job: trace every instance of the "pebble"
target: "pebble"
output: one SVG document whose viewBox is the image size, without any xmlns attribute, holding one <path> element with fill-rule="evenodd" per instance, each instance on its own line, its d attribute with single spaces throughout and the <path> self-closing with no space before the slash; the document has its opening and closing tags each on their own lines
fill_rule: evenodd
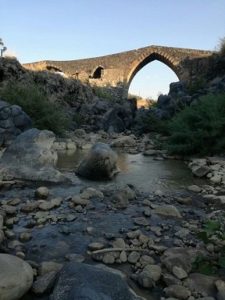
<svg viewBox="0 0 225 300">
<path fill-rule="evenodd" d="M 132 251 L 128 256 L 128 262 L 132 264 L 136 264 L 140 258 L 140 253 L 136 251 Z"/>
<path fill-rule="evenodd" d="M 97 242 L 93 242 L 88 245 L 89 250 L 94 251 L 103 249 L 105 246 L 103 243 Z"/>
<path fill-rule="evenodd" d="M 49 189 L 47 187 L 41 186 L 43 187 L 38 187 L 40 188 L 36 189 L 35 193 L 35 197 L 38 198 L 43 199 L 47 199 L 49 194 Z"/>
</svg>

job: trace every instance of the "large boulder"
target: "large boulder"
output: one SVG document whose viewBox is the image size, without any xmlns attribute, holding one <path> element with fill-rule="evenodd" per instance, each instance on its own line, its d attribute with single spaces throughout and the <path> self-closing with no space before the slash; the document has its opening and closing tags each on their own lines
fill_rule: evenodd
<svg viewBox="0 0 225 300">
<path fill-rule="evenodd" d="M 81 263 L 71 262 L 66 265 L 60 272 L 58 280 L 50 299 L 53 300 L 60 300 L 64 299 L 71 300 L 83 299 L 94 300 L 141 300 L 142 298 L 138 297 L 128 286 L 124 279 L 114 271 L 107 268 L 101 268 L 94 266 Z"/>
<path fill-rule="evenodd" d="M 76 173 L 82 177 L 93 180 L 106 179 L 111 179 L 117 172 L 118 174 L 117 163 L 117 154 L 111 149 L 109 145 L 102 143 L 97 143 L 92 147 L 87 156 L 79 165 Z"/>
<path fill-rule="evenodd" d="M 16 105 L 12 105 L 4 101 L 0 101 L 0 146 L 4 146 L 6 145 L 18 135 L 22 133 L 24 131 L 30 128 L 31 128 L 32 123 L 30 117 L 23 111 L 21 107 Z"/>
<path fill-rule="evenodd" d="M 3 180 L 16 179 L 20 179 L 40 181 L 44 181 L 57 182 L 65 180 L 65 178 L 59 171 L 55 169 L 55 165 L 57 161 L 57 153 L 52 147 L 55 137 L 54 133 L 44 130 L 42 131 L 34 128 L 29 130 L 28 130 L 18 136 L 5 151 L 2 156 L 0 162 L 0 173 Z"/>
<path fill-rule="evenodd" d="M 33 281 L 33 271 L 30 265 L 21 259 L 15 256 L 6 254 L 0 254 L 0 300 L 15 300 L 19 299 L 31 288 Z"/>
</svg>

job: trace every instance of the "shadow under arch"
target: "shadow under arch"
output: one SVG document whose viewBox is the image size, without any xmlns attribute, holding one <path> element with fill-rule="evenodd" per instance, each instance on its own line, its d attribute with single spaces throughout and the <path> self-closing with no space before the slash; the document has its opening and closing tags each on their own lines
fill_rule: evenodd
<svg viewBox="0 0 225 300">
<path fill-rule="evenodd" d="M 104 71 L 104 67 L 100 65 L 96 67 L 95 68 L 92 72 L 90 78 L 97 79 L 101 79 L 103 76 Z"/>
<path fill-rule="evenodd" d="M 53 72 L 57 72 L 64 73 L 62 70 L 56 67 L 51 65 L 47 65 L 46 68 L 47 71 Z"/>
<path fill-rule="evenodd" d="M 137 61 L 134 63 L 127 77 L 127 90 L 129 90 L 130 85 L 133 79 L 138 72 L 144 67 L 148 64 L 156 60 L 164 64 L 170 68 L 177 76 L 179 80 L 181 80 L 181 76 L 180 76 L 178 68 L 173 62 L 173 60 L 168 57 L 158 53 L 153 52 L 153 53 L 150 54 L 143 59 L 137 62 Z"/>
</svg>

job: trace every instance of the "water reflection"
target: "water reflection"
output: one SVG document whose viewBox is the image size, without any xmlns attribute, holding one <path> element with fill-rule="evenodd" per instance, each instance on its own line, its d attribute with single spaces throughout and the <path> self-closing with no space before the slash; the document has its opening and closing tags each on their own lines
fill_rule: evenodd
<svg viewBox="0 0 225 300">
<path fill-rule="evenodd" d="M 155 160 L 151 157 L 144 156 L 141 154 L 130 154 L 118 152 L 118 165 L 121 171 L 115 178 L 113 182 L 117 184 L 124 184 L 129 183 L 139 188 L 143 191 L 148 192 L 158 189 L 164 190 L 165 191 L 173 188 L 178 189 L 182 189 L 192 184 L 197 184 L 197 185 L 205 183 L 204 181 L 193 177 L 190 170 L 187 167 L 183 161 L 167 160 L 159 161 Z M 75 151 L 66 151 L 58 153 L 58 163 L 57 167 L 61 170 L 68 171 L 75 171 L 78 165 L 87 153 L 89 151 L 77 150 Z M 94 183 L 89 181 L 89 184 L 99 185 L 97 184 L 109 184 L 109 182 L 96 182 Z M 86 182 L 88 180 L 82 180 Z"/>
</svg>

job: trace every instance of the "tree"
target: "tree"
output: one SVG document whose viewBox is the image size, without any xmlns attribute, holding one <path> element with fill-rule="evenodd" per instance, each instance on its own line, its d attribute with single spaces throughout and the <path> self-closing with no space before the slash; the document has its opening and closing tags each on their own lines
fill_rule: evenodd
<svg viewBox="0 0 225 300">
<path fill-rule="evenodd" d="M 7 49 L 6 45 L 5 47 L 3 42 L 2 39 L 2 38 L 0 38 L 0 57 L 3 57 L 3 54 Z"/>
</svg>

